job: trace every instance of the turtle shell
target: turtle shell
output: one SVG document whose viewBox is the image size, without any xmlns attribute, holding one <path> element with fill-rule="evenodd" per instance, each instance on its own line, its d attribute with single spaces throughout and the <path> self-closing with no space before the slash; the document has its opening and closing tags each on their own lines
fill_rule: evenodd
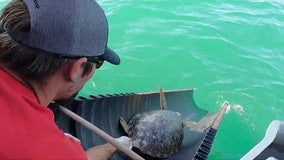
<svg viewBox="0 0 284 160">
<path fill-rule="evenodd" d="M 181 116 L 177 113 L 172 111 L 164 110 L 158 110 L 154 111 L 146 112 L 136 115 L 129 121 L 128 125 L 129 129 L 128 130 L 128 135 L 132 140 L 133 146 L 137 148 L 142 152 L 153 157 L 161 158 L 165 158 L 170 156 L 174 153 L 180 150 L 183 138 L 183 134 L 182 121 Z"/>
</svg>

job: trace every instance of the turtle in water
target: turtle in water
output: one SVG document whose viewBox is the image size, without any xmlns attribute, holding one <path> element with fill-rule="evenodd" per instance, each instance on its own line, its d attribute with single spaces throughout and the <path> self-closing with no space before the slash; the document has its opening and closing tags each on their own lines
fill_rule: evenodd
<svg viewBox="0 0 284 160">
<path fill-rule="evenodd" d="M 144 154 L 148 155 L 152 157 L 161 158 L 166 158 L 177 152 L 181 149 L 182 142 L 184 137 L 183 129 L 185 126 L 189 126 L 193 123 L 184 123 L 180 114 L 177 112 L 167 110 L 167 105 L 165 97 L 163 92 L 160 87 L 160 101 L 161 109 L 142 113 L 138 114 L 131 118 L 128 124 L 121 116 L 120 119 L 120 123 L 125 131 L 131 139 L 133 147 L 137 148 Z"/>
</svg>

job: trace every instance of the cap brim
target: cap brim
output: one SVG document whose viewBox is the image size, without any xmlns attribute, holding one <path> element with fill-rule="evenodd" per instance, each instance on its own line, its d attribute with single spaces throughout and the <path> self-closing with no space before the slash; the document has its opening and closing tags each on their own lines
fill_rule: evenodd
<svg viewBox="0 0 284 160">
<path fill-rule="evenodd" d="M 115 65 L 119 65 L 120 63 L 120 58 L 114 51 L 107 47 L 104 54 L 99 57 L 101 57 L 110 63 Z"/>
</svg>

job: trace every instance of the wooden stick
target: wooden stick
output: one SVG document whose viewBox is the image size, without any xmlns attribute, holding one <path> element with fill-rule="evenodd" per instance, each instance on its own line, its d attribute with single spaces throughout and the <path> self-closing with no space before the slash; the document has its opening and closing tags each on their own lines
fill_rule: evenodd
<svg viewBox="0 0 284 160">
<path fill-rule="evenodd" d="M 73 119 L 84 126 L 89 129 L 93 132 L 98 135 L 105 140 L 105 141 L 110 143 L 118 149 L 123 152 L 127 155 L 134 160 L 144 160 L 143 158 L 134 152 L 132 150 L 121 144 L 116 140 L 112 137 L 100 129 L 98 128 L 94 125 L 68 109 L 62 106 L 59 106 L 59 107 L 65 114 Z"/>
</svg>

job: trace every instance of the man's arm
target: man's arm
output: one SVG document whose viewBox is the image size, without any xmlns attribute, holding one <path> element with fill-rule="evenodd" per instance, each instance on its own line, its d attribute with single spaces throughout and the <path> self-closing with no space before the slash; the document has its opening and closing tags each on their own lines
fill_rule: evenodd
<svg viewBox="0 0 284 160">
<path fill-rule="evenodd" d="M 105 144 L 93 147 L 87 150 L 86 152 L 88 159 L 89 160 L 107 160 L 111 158 L 117 149 L 117 148 L 112 145 L 108 143 L 106 144 Z"/>
<path fill-rule="evenodd" d="M 118 149 L 109 143 L 108 143 L 106 144 L 105 144 L 97 146 L 91 148 L 86 151 L 88 159 L 89 160 L 107 160 L 111 158 L 116 151 Z M 130 149 L 132 149 L 132 143 L 130 138 L 125 136 L 121 136 L 121 137 L 115 139 L 119 142 L 119 143 L 129 148 Z"/>
</svg>

